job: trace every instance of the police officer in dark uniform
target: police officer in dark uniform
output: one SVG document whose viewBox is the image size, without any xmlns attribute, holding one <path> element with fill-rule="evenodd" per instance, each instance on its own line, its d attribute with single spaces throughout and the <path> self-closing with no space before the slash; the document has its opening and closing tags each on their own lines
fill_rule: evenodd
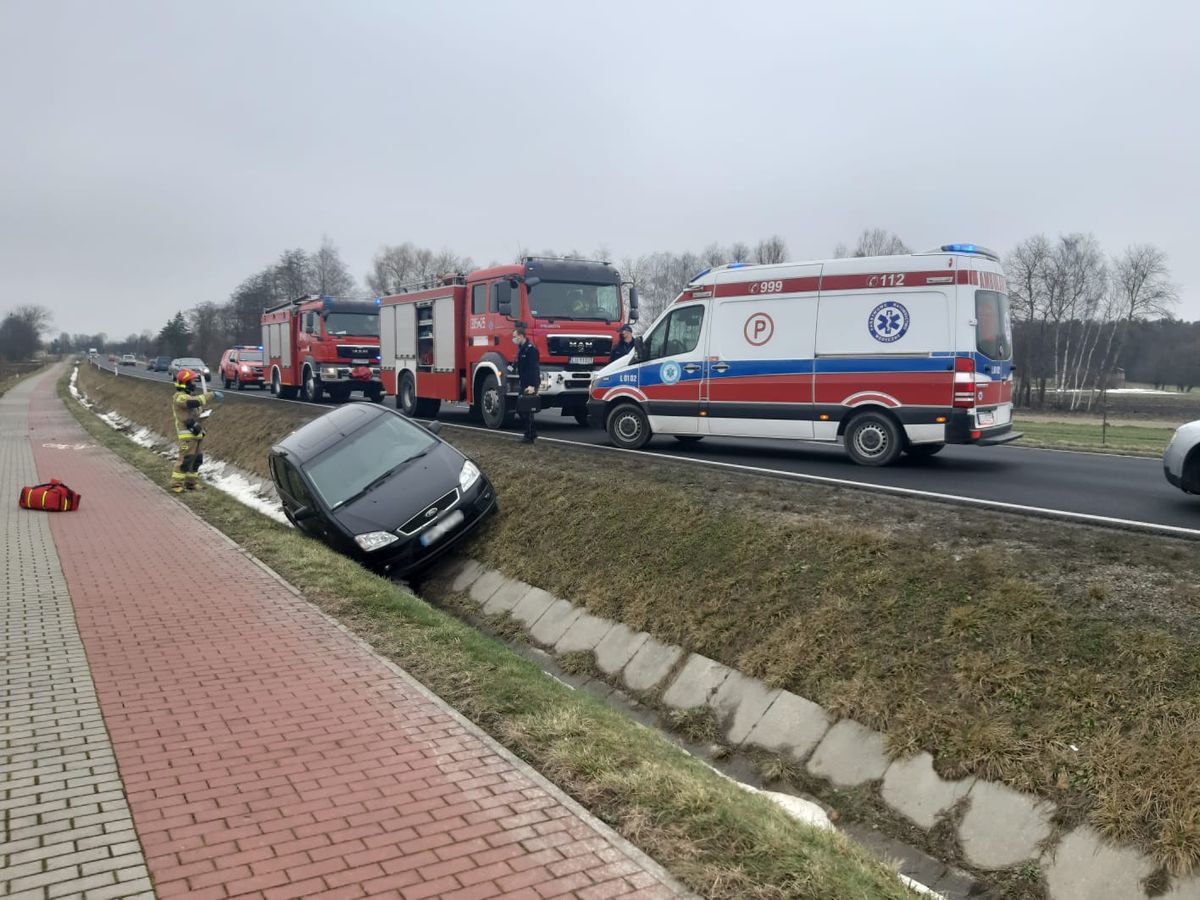
<svg viewBox="0 0 1200 900">
<path fill-rule="evenodd" d="M 538 349 L 527 339 L 524 326 L 519 325 L 514 328 L 512 340 L 518 346 L 517 365 L 521 398 L 528 397 L 535 401 L 540 382 L 540 361 Z M 525 433 L 519 442 L 532 444 L 536 439 L 535 412 L 531 410 L 519 413 L 524 422 Z M 518 410 L 522 401 L 518 399 Z"/>
<path fill-rule="evenodd" d="M 635 346 L 632 329 L 629 324 L 623 324 L 619 330 L 619 341 L 614 346 L 611 353 L 609 362 L 613 362 L 634 351 Z"/>
</svg>

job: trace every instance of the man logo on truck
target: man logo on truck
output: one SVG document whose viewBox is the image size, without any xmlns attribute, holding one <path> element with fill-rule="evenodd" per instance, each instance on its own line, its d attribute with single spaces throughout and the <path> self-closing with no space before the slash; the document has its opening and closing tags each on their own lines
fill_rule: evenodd
<svg viewBox="0 0 1200 900">
<path fill-rule="evenodd" d="M 895 301 L 886 301 L 873 308 L 868 320 L 868 327 L 872 337 L 883 343 L 892 343 L 902 338 L 907 331 L 910 323 L 910 317 L 906 307 Z"/>
</svg>

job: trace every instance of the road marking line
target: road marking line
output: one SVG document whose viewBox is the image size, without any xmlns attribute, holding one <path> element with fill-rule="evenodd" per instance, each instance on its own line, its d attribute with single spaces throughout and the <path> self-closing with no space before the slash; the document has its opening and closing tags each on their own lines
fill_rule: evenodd
<svg viewBox="0 0 1200 900">
<path fill-rule="evenodd" d="M 933 500 L 1094 524 L 1167 534 L 1200 540 L 1200 528 L 1191 528 L 1032 506 L 1001 501 L 852 480 L 728 462 L 692 458 L 667 453 L 625 449 L 610 446 L 550 437 L 540 437 L 538 440 L 611 452 L 632 454 L 649 458 L 670 460 L 815 483 Z M 494 429 L 444 422 L 445 426 L 501 436 Z M 502 434 L 515 440 L 518 435 Z"/>
</svg>

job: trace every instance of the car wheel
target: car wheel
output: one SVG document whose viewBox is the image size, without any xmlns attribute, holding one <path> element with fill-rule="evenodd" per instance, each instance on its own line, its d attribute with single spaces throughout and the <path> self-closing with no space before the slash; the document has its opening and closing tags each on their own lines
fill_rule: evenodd
<svg viewBox="0 0 1200 900">
<path fill-rule="evenodd" d="M 231 387 L 231 383 L 228 378 L 222 377 L 223 385 L 224 390 L 229 390 Z"/>
<path fill-rule="evenodd" d="M 852 460 L 859 465 L 868 466 L 882 466 L 892 463 L 902 450 L 900 431 L 891 417 L 879 412 L 864 412 L 853 418 L 845 430 L 845 447 Z"/>
<path fill-rule="evenodd" d="M 500 387 L 499 381 L 494 373 L 489 373 L 484 378 L 479 399 L 479 404 L 483 423 L 487 428 L 494 429 L 502 428 L 510 418 L 506 394 Z"/>
<path fill-rule="evenodd" d="M 397 395 L 397 409 L 406 416 L 414 418 L 417 414 L 418 402 L 415 387 L 415 380 L 411 372 L 404 372 L 401 377 Z"/>
<path fill-rule="evenodd" d="M 235 382 L 236 389 L 239 391 L 243 391 L 245 386 L 243 381 L 241 380 L 239 375 Z"/>
<path fill-rule="evenodd" d="M 932 457 L 944 449 L 945 443 L 935 443 L 933 444 L 923 444 L 911 445 L 905 448 L 905 453 L 910 456 L 916 458 L 923 458 Z"/>
<path fill-rule="evenodd" d="M 639 407 L 632 404 L 622 404 L 609 414 L 606 425 L 606 429 L 613 444 L 620 448 L 634 450 L 639 449 L 647 443 L 652 435 L 647 417 Z"/>
</svg>

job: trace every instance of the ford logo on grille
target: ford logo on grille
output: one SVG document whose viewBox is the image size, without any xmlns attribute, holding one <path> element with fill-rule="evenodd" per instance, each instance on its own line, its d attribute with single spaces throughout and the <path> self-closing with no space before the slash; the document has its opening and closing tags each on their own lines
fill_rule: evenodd
<svg viewBox="0 0 1200 900">
<path fill-rule="evenodd" d="M 439 511 L 437 507 L 430 507 L 424 514 L 427 519 L 434 517 Z"/>
</svg>

